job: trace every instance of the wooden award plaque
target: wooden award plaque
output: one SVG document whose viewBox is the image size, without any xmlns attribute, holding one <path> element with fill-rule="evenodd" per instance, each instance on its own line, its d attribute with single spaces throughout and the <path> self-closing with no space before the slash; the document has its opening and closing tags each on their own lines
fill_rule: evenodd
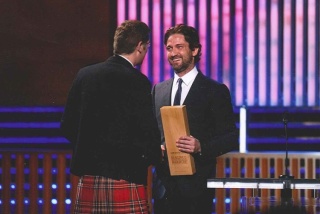
<svg viewBox="0 0 320 214">
<path fill-rule="evenodd" d="M 190 135 L 189 130 L 189 126 L 187 117 L 186 106 L 182 105 L 183 106 L 165 106 L 160 109 L 162 122 L 164 133 L 167 153 L 168 157 L 170 172 L 171 176 L 178 175 L 193 175 L 196 171 L 193 156 L 187 153 L 180 152 L 176 146 L 176 140 L 180 137 L 186 135 Z"/>
</svg>

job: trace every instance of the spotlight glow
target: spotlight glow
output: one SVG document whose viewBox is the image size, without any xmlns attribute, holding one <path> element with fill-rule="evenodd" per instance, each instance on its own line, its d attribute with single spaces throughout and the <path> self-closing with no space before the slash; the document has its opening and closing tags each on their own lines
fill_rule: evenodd
<svg viewBox="0 0 320 214">
<path fill-rule="evenodd" d="M 57 203 L 57 199 L 52 199 L 51 202 L 52 204 L 56 205 Z"/>
<path fill-rule="evenodd" d="M 65 202 L 67 204 L 71 204 L 71 199 L 66 199 Z"/>
</svg>

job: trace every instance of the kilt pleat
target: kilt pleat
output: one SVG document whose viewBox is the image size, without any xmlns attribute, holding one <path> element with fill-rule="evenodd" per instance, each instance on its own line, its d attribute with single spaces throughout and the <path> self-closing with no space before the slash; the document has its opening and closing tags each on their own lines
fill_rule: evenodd
<svg viewBox="0 0 320 214">
<path fill-rule="evenodd" d="M 92 176 L 86 175 L 81 177 L 80 177 L 77 189 L 77 193 L 74 208 L 74 213 L 77 214 L 135 214 L 148 214 L 147 192 L 145 185 L 130 183 L 124 180 L 116 180 L 99 176 Z"/>
</svg>

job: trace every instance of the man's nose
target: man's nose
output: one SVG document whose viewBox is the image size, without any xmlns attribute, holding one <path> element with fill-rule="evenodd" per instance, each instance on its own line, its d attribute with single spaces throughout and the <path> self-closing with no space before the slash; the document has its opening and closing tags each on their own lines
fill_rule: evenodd
<svg viewBox="0 0 320 214">
<path fill-rule="evenodd" d="M 170 53 L 170 56 L 175 56 L 177 53 L 176 49 L 174 47 Z"/>
</svg>

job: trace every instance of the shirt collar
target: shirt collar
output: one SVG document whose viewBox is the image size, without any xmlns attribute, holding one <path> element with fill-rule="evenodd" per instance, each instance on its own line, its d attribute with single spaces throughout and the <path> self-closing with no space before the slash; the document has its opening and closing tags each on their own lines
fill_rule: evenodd
<svg viewBox="0 0 320 214">
<path fill-rule="evenodd" d="M 125 57 L 121 55 L 117 55 L 123 58 L 129 62 L 132 66 L 133 67 L 134 67 L 133 63 Z"/>
<path fill-rule="evenodd" d="M 178 76 L 175 72 L 174 77 L 174 83 L 177 83 L 178 79 L 180 78 L 184 81 L 182 82 L 188 86 L 190 83 L 194 82 L 193 81 L 196 77 L 198 73 L 198 71 L 196 67 L 194 67 L 191 71 L 185 74 L 184 76 L 180 77 Z"/>
</svg>

